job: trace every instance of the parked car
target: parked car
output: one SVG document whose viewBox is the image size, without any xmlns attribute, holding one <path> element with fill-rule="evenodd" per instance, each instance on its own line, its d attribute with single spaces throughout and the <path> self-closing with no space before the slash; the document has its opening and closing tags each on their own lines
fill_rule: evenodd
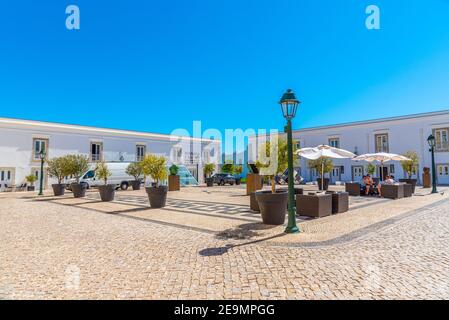
<svg viewBox="0 0 449 320">
<path fill-rule="evenodd" d="M 225 173 L 217 173 L 212 176 L 214 185 L 215 184 L 222 185 L 228 184 L 233 185 L 236 183 L 236 179 L 233 175 Z"/>
<path fill-rule="evenodd" d="M 108 179 L 108 184 L 116 185 L 117 190 L 119 187 L 123 190 L 127 190 L 131 183 L 135 178 L 126 174 L 126 169 L 130 163 L 126 162 L 110 162 L 112 163 L 107 163 L 107 165 L 112 174 Z M 80 180 L 80 184 L 84 186 L 87 190 L 92 187 L 97 187 L 104 184 L 104 182 L 96 177 L 95 172 L 95 165 L 92 165 L 90 169 L 84 174 Z M 66 183 L 66 188 L 70 190 L 70 185 L 75 179 L 68 179 Z"/>
</svg>

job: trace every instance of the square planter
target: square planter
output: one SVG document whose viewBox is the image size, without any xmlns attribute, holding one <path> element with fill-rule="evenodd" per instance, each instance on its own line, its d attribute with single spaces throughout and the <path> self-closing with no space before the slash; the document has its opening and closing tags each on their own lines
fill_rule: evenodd
<svg viewBox="0 0 449 320">
<path fill-rule="evenodd" d="M 180 189 L 180 177 L 177 175 L 169 175 L 168 184 L 168 191 L 179 191 Z"/>
</svg>

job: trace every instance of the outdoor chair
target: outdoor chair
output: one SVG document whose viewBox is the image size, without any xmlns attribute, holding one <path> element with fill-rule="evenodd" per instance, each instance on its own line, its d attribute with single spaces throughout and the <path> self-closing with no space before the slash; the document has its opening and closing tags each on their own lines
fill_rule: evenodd
<svg viewBox="0 0 449 320">
<path fill-rule="evenodd" d="M 312 195 L 297 195 L 296 200 L 296 206 L 297 214 L 301 216 L 305 216 L 319 218 L 329 216 L 332 214 L 332 194 L 316 194 Z"/>
<path fill-rule="evenodd" d="M 362 184 L 354 182 L 350 182 L 345 184 L 345 191 L 351 196 L 359 196 L 362 194 L 362 190 L 361 185 Z"/>
<path fill-rule="evenodd" d="M 404 198 L 404 184 L 394 184 L 390 185 L 386 184 L 382 184 L 384 185 L 381 185 L 381 193 L 383 198 L 394 199 L 399 199 Z"/>
<path fill-rule="evenodd" d="M 349 193 L 345 192 L 332 192 L 326 192 L 332 196 L 332 214 L 336 214 L 343 213 L 349 211 Z"/>
<path fill-rule="evenodd" d="M 12 192 L 14 188 L 14 186 L 12 185 L 5 184 L 4 187 L 4 191 L 7 192 Z"/>
</svg>

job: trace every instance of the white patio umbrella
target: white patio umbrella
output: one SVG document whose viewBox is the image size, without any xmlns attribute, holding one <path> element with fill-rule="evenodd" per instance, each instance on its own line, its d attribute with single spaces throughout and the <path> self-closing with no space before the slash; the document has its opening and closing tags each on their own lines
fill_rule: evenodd
<svg viewBox="0 0 449 320">
<path fill-rule="evenodd" d="M 372 162 L 376 161 L 380 162 L 382 167 L 383 167 L 385 162 L 394 161 L 410 161 L 410 159 L 404 156 L 396 154 L 388 153 L 376 153 L 372 154 L 366 154 L 358 156 L 353 159 L 355 161 L 363 161 Z M 383 170 L 381 170 L 381 180 L 383 180 Z"/>
<path fill-rule="evenodd" d="M 303 148 L 296 151 L 296 155 L 312 160 L 316 160 L 322 157 L 326 158 L 341 159 L 353 158 L 357 155 L 351 152 L 346 150 L 333 147 L 326 145 L 322 145 L 312 148 Z M 324 190 L 324 164 L 322 165 L 321 180 L 321 189 Z"/>
</svg>

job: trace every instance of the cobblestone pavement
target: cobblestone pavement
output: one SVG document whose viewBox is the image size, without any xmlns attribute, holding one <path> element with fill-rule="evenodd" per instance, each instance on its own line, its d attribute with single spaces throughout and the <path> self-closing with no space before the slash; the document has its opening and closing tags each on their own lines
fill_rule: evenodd
<svg viewBox="0 0 449 320">
<path fill-rule="evenodd" d="M 7 299 L 43 298 L 48 299 L 74 298 L 107 299 L 182 299 L 414 299 L 449 299 L 449 202 L 445 200 L 415 212 L 364 236 L 346 242 L 317 247 L 299 247 L 277 246 L 259 242 L 220 239 L 215 234 L 173 227 L 139 219 L 128 219 L 121 216 L 97 212 L 83 208 L 63 206 L 49 202 L 38 202 L 27 199 L 0 197 L 0 298 Z"/>
</svg>

